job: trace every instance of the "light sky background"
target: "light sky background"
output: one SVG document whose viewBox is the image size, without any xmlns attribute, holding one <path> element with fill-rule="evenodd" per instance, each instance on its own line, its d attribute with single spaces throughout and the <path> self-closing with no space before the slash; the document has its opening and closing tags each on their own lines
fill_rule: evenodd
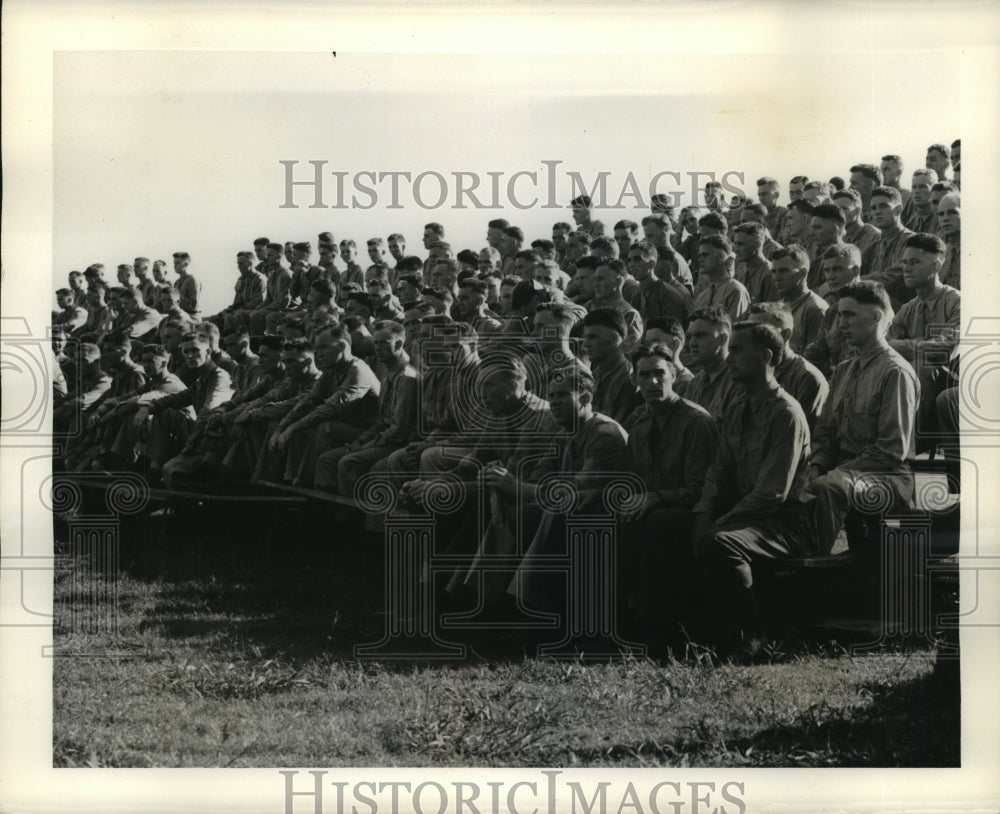
<svg viewBox="0 0 1000 814">
<path fill-rule="evenodd" d="M 281 159 L 328 159 L 332 170 L 512 170 L 535 169 L 542 159 L 561 159 L 564 169 L 642 174 L 655 170 L 743 171 L 747 177 L 845 174 L 850 164 L 898 151 L 911 169 L 922 164 L 927 143 L 964 138 L 963 321 L 1000 314 L 995 259 L 1000 253 L 995 186 L 1000 173 L 1000 12 L 993 0 L 715 1 L 643 3 L 444 3 L 236 2 L 9 0 L 3 9 L 3 308 L 5 342 L 18 331 L 43 343 L 53 291 L 73 268 L 188 250 L 205 285 L 206 312 L 230 301 L 235 253 L 261 233 L 277 239 L 313 239 L 322 228 L 359 239 L 401 230 L 415 245 L 423 222 L 440 219 L 455 247 L 482 246 L 488 212 L 282 210 Z M 82 811 L 283 810 L 283 779 L 272 770 L 210 771 L 53 770 L 51 660 L 38 655 L 52 639 L 49 629 L 0 627 L 0 676 L 0 751 L 5 809 Z M 670 780 L 741 779 L 752 811 L 995 810 L 1000 739 L 996 707 L 998 572 L 963 572 L 963 766 L 961 770 L 669 771 Z M 46 436 L 1 439 L 3 551 L 19 542 L 37 552 L 51 551 L 51 522 L 39 499 L 51 441 Z M 1000 419 L 989 436 L 967 436 L 963 502 L 963 553 L 995 554 L 1000 507 L 995 500 Z M 18 572 L 0 568 L 0 612 L 51 607 L 51 585 L 33 583 L 25 601 Z M 531 236 L 548 233 L 554 212 L 535 210 L 509 216 Z M 4 372 L 4 415 L 37 381 Z M 1000 405 L 996 368 L 983 358 L 980 404 Z M 661 770 L 601 773 L 646 788 L 665 777 Z M 378 771 L 380 782 L 447 776 L 396 768 Z M 521 780 L 523 770 L 479 769 L 477 779 Z M 566 776 L 595 783 L 598 773 L 567 769 Z M 375 779 L 346 769 L 330 777 Z"/>
<path fill-rule="evenodd" d="M 192 253 L 192 271 L 203 283 L 204 312 L 213 313 L 231 301 L 236 253 L 262 234 L 274 240 L 312 240 L 321 230 L 357 240 L 363 265 L 365 240 L 397 231 L 407 237 L 412 253 L 424 254 L 419 238 L 426 221 L 440 221 L 455 249 L 484 247 L 486 221 L 502 216 L 523 228 L 528 239 L 550 236 L 552 222 L 572 219 L 565 206 L 573 193 L 569 172 L 577 172 L 588 187 L 606 170 L 609 207 L 617 203 L 631 171 L 647 200 L 649 179 L 659 171 L 680 172 L 681 184 L 664 177 L 660 190 L 681 192 L 685 202 L 708 178 L 687 173 L 742 173 L 751 195 L 759 175 L 774 175 L 784 184 L 796 173 L 822 179 L 848 175 L 849 165 L 893 152 L 903 156 L 907 170 L 922 166 L 927 145 L 960 137 L 959 58 L 954 54 L 876 53 L 849 61 L 841 55 L 714 55 L 710 59 L 652 60 L 644 55 L 375 54 L 106 51 L 57 53 L 54 66 L 55 276 L 59 285 L 68 271 L 103 261 L 109 270 L 140 255 L 168 260 L 177 249 Z M 412 184 L 400 179 L 399 208 L 391 209 L 391 182 L 377 183 L 378 204 L 369 210 L 352 206 L 352 178 L 362 172 L 439 172 L 450 184 L 443 206 L 434 208 L 440 186 L 430 177 L 421 188 L 426 209 L 413 200 Z M 338 202 L 334 171 L 347 172 L 343 209 L 314 209 L 311 188 L 295 188 L 296 209 L 285 209 L 285 172 L 280 160 L 296 160 L 296 180 L 314 178 L 310 160 L 325 160 L 324 203 Z M 478 197 L 489 203 L 490 171 L 503 173 L 500 200 L 506 209 L 458 209 L 454 171 L 482 176 Z M 622 208 L 595 212 L 610 227 L 623 216 L 638 220 L 649 211 L 627 196 Z M 516 198 L 525 205 L 538 195 L 538 205 L 521 211 L 508 204 L 506 185 L 513 172 L 538 172 L 537 185 L 525 177 L 517 182 Z M 543 160 L 560 161 L 552 196 Z M 356 192 L 357 204 L 368 207 L 371 197 Z M 562 208 L 542 208 L 552 197 Z"/>
</svg>

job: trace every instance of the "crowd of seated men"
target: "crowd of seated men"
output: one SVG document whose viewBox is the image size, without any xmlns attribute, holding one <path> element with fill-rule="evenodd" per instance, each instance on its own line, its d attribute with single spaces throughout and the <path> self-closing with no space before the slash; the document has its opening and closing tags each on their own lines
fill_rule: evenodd
<svg viewBox="0 0 1000 814">
<path fill-rule="evenodd" d="M 560 587 L 531 562 L 564 543 L 566 518 L 542 505 L 545 480 L 561 475 L 576 489 L 576 512 L 600 504 L 609 473 L 632 472 L 644 486 L 622 516 L 620 574 L 626 603 L 651 637 L 690 606 L 691 568 L 707 575 L 730 638 L 753 650 L 761 634 L 750 566 L 757 560 L 828 554 L 838 535 L 852 526 L 857 495 L 878 487 L 904 506 L 914 498 L 910 459 L 925 451 L 957 456 L 957 355 L 960 291 L 959 143 L 933 146 L 905 190 L 899 156 L 850 167 L 849 183 L 792 178 L 785 207 L 777 179 L 761 177 L 754 197 L 725 202 L 720 185 L 709 183 L 702 204 L 677 211 L 660 195 L 640 223 L 623 218 L 607 230 L 585 195 L 570 202 L 575 225 L 562 222 L 526 247 L 523 230 L 501 218 L 488 221 L 485 248 L 455 251 L 438 222 L 424 228 L 425 259 L 408 253 L 402 234 L 368 239 L 368 268 L 360 266 L 356 242 L 321 233 L 316 244 L 255 239 L 252 250 L 238 251 L 234 301 L 218 313 L 204 316 L 188 253 L 174 253 L 172 267 L 140 257 L 117 268 L 117 285 L 109 285 L 100 263 L 70 275 L 54 313 L 54 430 L 65 439 L 58 465 L 69 471 L 138 469 L 154 484 L 184 490 L 204 484 L 279 483 L 351 497 L 366 472 L 395 478 L 408 505 L 421 507 L 442 472 L 466 486 L 460 508 L 438 518 L 437 538 L 456 564 L 444 590 L 456 597 L 480 591 L 488 602 L 541 608 L 558 604 Z M 476 572 L 481 556 L 511 556 L 511 568 Z"/>
</svg>

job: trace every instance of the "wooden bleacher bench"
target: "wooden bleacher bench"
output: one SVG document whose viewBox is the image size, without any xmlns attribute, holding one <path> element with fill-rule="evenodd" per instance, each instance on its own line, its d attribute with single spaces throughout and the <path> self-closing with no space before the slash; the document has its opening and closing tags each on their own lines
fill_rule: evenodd
<svg viewBox="0 0 1000 814">
<path fill-rule="evenodd" d="M 300 487 L 264 480 L 253 480 L 251 484 L 296 496 L 302 500 L 315 500 L 351 508 L 359 508 L 357 502 L 352 498 L 347 497 L 320 490 Z"/>
</svg>

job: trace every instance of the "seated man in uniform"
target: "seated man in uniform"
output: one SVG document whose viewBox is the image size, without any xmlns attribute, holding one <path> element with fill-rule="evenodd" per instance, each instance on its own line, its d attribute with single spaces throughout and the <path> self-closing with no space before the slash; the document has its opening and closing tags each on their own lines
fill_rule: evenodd
<svg viewBox="0 0 1000 814">
<path fill-rule="evenodd" d="M 735 260 L 730 241 L 723 235 L 709 235 L 700 239 L 698 246 L 698 263 L 701 274 L 695 288 L 693 308 L 699 310 L 712 306 L 719 306 L 725 309 L 731 321 L 735 322 L 743 317 L 750 304 L 750 296 L 746 288 L 733 277 Z"/>
<path fill-rule="evenodd" d="M 837 319 L 839 291 L 842 287 L 860 280 L 861 273 L 862 255 L 858 245 L 842 243 L 827 248 L 823 256 L 825 285 L 830 293 L 826 297 L 829 307 L 823 316 L 822 327 L 815 339 L 803 350 L 802 355 L 805 359 L 813 364 L 828 378 L 833 370 L 843 359 L 849 350 L 843 338 Z"/>
<path fill-rule="evenodd" d="M 783 339 L 771 325 L 738 323 L 733 329 L 727 361 L 740 393 L 727 407 L 721 420 L 718 452 L 706 476 L 704 489 L 695 509 L 692 537 L 696 556 L 705 563 L 717 588 L 711 594 L 720 602 L 726 638 L 723 645 L 736 648 L 738 658 L 752 659 L 763 645 L 762 628 L 753 591 L 752 561 L 759 558 L 775 559 L 812 553 L 815 548 L 807 505 L 801 500 L 809 462 L 809 429 L 799 403 L 778 385 L 774 375 L 775 361 L 782 355 Z"/>
<path fill-rule="evenodd" d="M 828 553 L 849 515 L 855 496 L 867 492 L 875 482 L 906 506 L 913 498 L 914 482 L 907 460 L 914 455 L 914 432 L 917 398 L 917 377 L 908 362 L 890 346 L 886 336 L 893 311 L 886 291 L 878 282 L 862 281 L 841 288 L 837 316 L 847 341 L 857 352 L 838 365 L 832 377 L 830 393 L 813 438 L 808 490 L 816 498 L 813 507 L 819 553 Z M 851 518 L 861 523 L 848 526 L 849 542 L 860 542 L 855 533 L 863 530 L 864 519 L 853 513 Z"/>
<path fill-rule="evenodd" d="M 300 486 L 312 487 L 317 457 L 327 450 L 354 439 L 373 423 L 377 414 L 380 383 L 370 367 L 352 354 L 352 338 L 345 324 L 326 330 L 317 338 L 316 349 L 317 363 L 323 374 L 309 393 L 301 399 L 278 423 L 268 441 L 266 454 L 262 454 L 258 475 L 265 472 L 271 480 L 276 476 Z"/>
<path fill-rule="evenodd" d="M 736 394 L 737 389 L 730 375 L 727 359 L 732 326 L 728 313 L 719 305 L 694 311 L 688 330 L 688 347 L 692 364 L 701 368 L 687 385 L 684 392 L 685 398 L 705 408 L 716 420 L 720 420 L 728 404 Z"/>
<path fill-rule="evenodd" d="M 802 245 L 792 244 L 775 252 L 772 258 L 772 270 L 778 295 L 789 306 L 793 319 L 793 329 L 790 341 L 791 348 L 797 353 L 801 353 L 821 333 L 823 322 L 823 315 L 829 306 L 827 302 L 809 287 L 808 280 L 810 266 L 808 253 Z"/>
<path fill-rule="evenodd" d="M 767 302 L 752 304 L 748 317 L 748 321 L 759 324 L 768 324 L 778 330 L 783 340 L 782 353 L 775 366 L 775 377 L 778 384 L 798 401 L 804 412 L 811 430 L 821 413 L 829 391 L 827 380 L 817 368 L 793 350 L 789 342 L 793 328 L 793 317 L 786 303 L 780 302 Z"/>
<path fill-rule="evenodd" d="M 380 383 L 378 417 L 372 426 L 346 443 L 324 452 L 316 458 L 315 487 L 353 498 L 354 487 L 360 477 L 372 468 L 377 462 L 403 447 L 410 441 L 416 426 L 419 375 L 410 362 L 409 356 L 403 348 L 404 331 L 402 326 L 392 321 L 379 321 L 374 326 L 374 338 L 377 361 L 376 370 Z"/>
<path fill-rule="evenodd" d="M 624 592 L 633 594 L 633 606 L 650 634 L 655 636 L 670 620 L 679 618 L 692 596 L 683 590 L 693 558 L 689 537 L 693 516 L 692 511 L 701 494 L 706 472 L 716 453 L 717 434 L 714 420 L 704 408 L 679 397 L 673 388 L 675 372 L 672 351 L 663 344 L 641 345 L 633 354 L 634 375 L 643 403 L 628 434 L 629 468 L 641 477 L 646 490 L 642 502 L 626 519 L 632 526 L 620 576 Z"/>
<path fill-rule="evenodd" d="M 625 325 L 620 313 L 608 308 L 599 308 L 587 314 L 583 321 L 583 342 L 595 382 L 593 397 L 593 409 L 621 424 L 638 407 L 641 398 L 632 381 L 632 367 L 624 353 Z"/>
<path fill-rule="evenodd" d="M 918 454 L 932 448 L 937 427 L 935 402 L 938 394 L 947 387 L 957 383 L 948 369 L 959 341 L 961 292 L 940 282 L 939 276 L 945 253 L 945 243 L 933 234 L 915 234 L 907 240 L 902 260 L 904 284 L 916 292 L 916 297 L 903 305 L 892 321 L 888 335 L 888 344 L 913 366 L 919 381 L 919 397 L 916 434 L 916 450 Z"/>
<path fill-rule="evenodd" d="M 221 464 L 225 475 L 233 480 L 248 476 L 260 466 L 262 470 L 266 456 L 265 443 L 275 430 L 279 421 L 314 387 L 321 374 L 315 363 L 315 352 L 313 346 L 302 338 L 281 343 L 281 363 L 285 374 L 270 390 L 240 405 L 232 411 L 222 414 L 221 423 L 223 428 L 232 427 L 226 434 L 229 449 L 222 455 Z"/>
<path fill-rule="evenodd" d="M 188 370 L 187 389 L 140 406 L 133 421 L 139 426 L 149 422 L 147 434 L 149 465 L 148 477 L 153 484 L 159 479 L 164 464 L 180 452 L 194 429 L 198 416 L 215 408 L 232 396 L 231 378 L 227 372 L 212 361 L 209 340 L 204 334 L 189 333 L 183 337 L 182 348 Z"/>
</svg>

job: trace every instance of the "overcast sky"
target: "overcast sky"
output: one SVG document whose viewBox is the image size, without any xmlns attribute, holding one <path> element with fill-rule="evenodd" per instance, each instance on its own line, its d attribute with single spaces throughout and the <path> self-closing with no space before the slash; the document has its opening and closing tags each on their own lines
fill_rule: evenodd
<svg viewBox="0 0 1000 814">
<path fill-rule="evenodd" d="M 565 207 L 573 193 L 573 171 L 588 188 L 605 175 L 610 209 L 596 214 L 610 225 L 617 219 L 645 215 L 651 177 L 665 171 L 658 190 L 681 194 L 685 203 L 710 172 L 752 192 L 759 175 L 847 176 L 849 165 L 896 151 L 910 168 L 922 166 L 926 145 L 960 137 L 959 58 L 956 53 L 874 53 L 846 60 L 843 54 L 668 56 L 633 55 L 333 54 L 106 51 L 58 53 L 55 60 L 55 266 L 57 278 L 98 260 L 111 268 L 138 255 L 167 259 L 174 250 L 191 252 L 193 273 L 203 281 L 206 313 L 228 304 L 235 275 L 234 255 L 262 234 L 277 240 L 314 240 L 321 230 L 358 240 L 362 259 L 367 238 L 401 231 L 419 254 L 423 223 L 440 221 L 455 249 L 483 247 L 487 220 L 502 215 L 525 230 L 528 239 L 549 235 L 552 222 L 571 219 Z M 323 204 L 342 208 L 315 209 L 313 188 L 295 187 L 290 200 L 300 208 L 286 208 L 286 169 L 280 161 L 292 161 L 295 180 L 314 179 L 313 161 L 323 161 Z M 479 208 L 455 189 L 457 171 L 487 207 L 496 196 L 504 210 Z M 363 172 L 401 173 L 395 204 L 390 175 L 379 182 Z M 508 184 L 517 171 L 537 173 L 515 178 L 510 202 Z M 427 172 L 415 193 L 411 180 Z M 374 188 L 375 194 L 356 191 L 355 184 Z"/>
</svg>

